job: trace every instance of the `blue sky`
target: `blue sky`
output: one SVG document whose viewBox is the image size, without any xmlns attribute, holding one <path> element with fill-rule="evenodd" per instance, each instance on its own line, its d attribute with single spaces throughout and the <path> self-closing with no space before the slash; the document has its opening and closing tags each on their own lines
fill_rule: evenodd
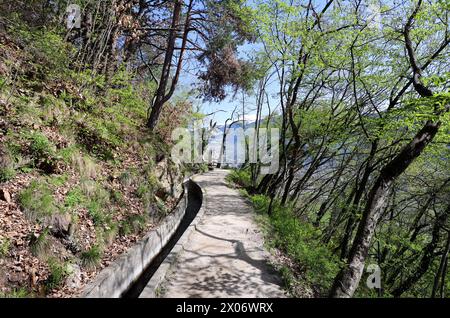
<svg viewBox="0 0 450 318">
<path fill-rule="evenodd" d="M 232 96 L 235 94 L 229 89 L 227 89 L 227 98 L 220 102 L 213 102 L 203 101 L 202 98 L 195 99 L 195 104 L 200 105 L 202 113 L 208 113 L 217 112 L 209 118 L 217 122 L 218 125 L 222 125 L 224 122 L 230 115 L 235 107 L 238 106 L 237 113 L 242 114 L 242 103 L 243 95 L 241 91 L 237 92 L 236 96 Z M 188 90 L 200 82 L 197 78 L 196 73 L 199 69 L 197 63 L 190 61 L 185 67 L 185 71 L 181 77 L 180 75 L 180 87 L 179 91 L 184 91 Z M 245 108 L 245 116 L 250 119 L 256 115 L 255 106 L 255 95 L 246 95 L 244 98 L 246 107 Z M 260 47 L 260 45 L 256 43 L 247 43 L 239 48 L 239 56 L 244 58 L 248 55 L 253 55 Z M 275 105 L 275 101 L 271 101 L 271 105 Z M 263 113 L 267 113 L 266 109 Z"/>
</svg>

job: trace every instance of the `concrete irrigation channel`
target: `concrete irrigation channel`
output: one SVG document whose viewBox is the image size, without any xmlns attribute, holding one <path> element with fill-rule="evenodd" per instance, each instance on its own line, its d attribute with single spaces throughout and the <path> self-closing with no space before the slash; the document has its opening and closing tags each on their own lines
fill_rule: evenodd
<svg viewBox="0 0 450 318">
<path fill-rule="evenodd" d="M 187 204 L 184 216 L 175 232 L 168 242 L 151 262 L 134 283 L 130 286 L 128 290 L 123 293 L 122 297 L 127 298 L 136 298 L 140 296 L 144 288 L 150 289 L 155 297 L 156 295 L 156 291 L 166 272 L 166 267 L 170 266 L 171 261 L 167 258 L 177 244 L 180 244 L 180 239 L 189 227 L 196 216 L 202 205 L 202 190 L 191 178 L 185 183 L 185 187 L 187 194 Z M 166 263 L 163 269 L 161 268 L 161 264 L 165 261 Z M 159 270 L 158 275 L 154 277 L 154 275 Z"/>
<path fill-rule="evenodd" d="M 187 231 L 190 225 L 194 226 L 193 221 L 200 211 L 202 204 L 202 190 L 191 177 L 184 182 L 184 194 L 175 210 L 169 215 L 164 220 L 156 229 L 151 231 L 139 242 L 126 253 L 118 258 L 115 262 L 101 271 L 92 282 L 85 287 L 81 294 L 81 298 L 129 298 L 138 297 L 144 287 L 155 281 L 155 273 L 159 268 L 158 276 L 161 280 L 164 279 L 165 272 L 161 266 L 164 260 L 168 265 L 169 261 L 167 257 L 177 244 L 180 244 L 180 239 L 183 235 L 188 236 Z M 158 288 L 158 283 L 155 283 L 154 289 Z M 154 277 L 154 281 L 149 281 Z"/>
</svg>

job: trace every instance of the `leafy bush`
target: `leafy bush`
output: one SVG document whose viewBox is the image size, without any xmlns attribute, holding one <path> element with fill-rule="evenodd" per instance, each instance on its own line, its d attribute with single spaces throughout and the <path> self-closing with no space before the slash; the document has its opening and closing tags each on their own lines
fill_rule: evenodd
<svg viewBox="0 0 450 318">
<path fill-rule="evenodd" d="M 246 188 L 251 186 L 251 178 L 250 174 L 248 170 L 234 169 L 227 175 L 226 179 L 229 183 L 230 182 L 234 183 L 242 187 Z"/>
<path fill-rule="evenodd" d="M 25 135 L 29 142 L 29 153 L 33 159 L 33 165 L 37 168 L 42 170 L 47 173 L 53 173 L 56 167 L 58 160 L 56 156 L 55 147 L 48 139 L 46 136 L 41 133 L 37 132 L 33 132 Z"/>
<path fill-rule="evenodd" d="M 320 241 L 320 233 L 314 226 L 300 221 L 289 209 L 283 210 L 278 208 L 270 218 L 273 227 L 276 233 L 274 241 L 275 245 L 283 250 L 291 257 L 292 257 L 305 273 L 308 281 L 315 284 L 322 292 L 328 291 L 339 269 L 339 261 L 326 246 L 323 246 Z"/>
</svg>

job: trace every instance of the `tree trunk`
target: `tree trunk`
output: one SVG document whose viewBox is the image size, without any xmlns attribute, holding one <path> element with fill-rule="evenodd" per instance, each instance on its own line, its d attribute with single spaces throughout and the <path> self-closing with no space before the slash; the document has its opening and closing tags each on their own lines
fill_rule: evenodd
<svg viewBox="0 0 450 318">
<path fill-rule="evenodd" d="M 155 94 L 154 100 L 151 108 L 151 112 L 149 117 L 147 123 L 148 128 L 152 130 L 156 127 L 157 122 L 163 106 L 166 101 L 166 93 L 167 85 L 169 80 L 172 61 L 175 49 L 175 45 L 181 12 L 181 6 L 182 4 L 180 0 L 174 0 L 174 6 L 172 20 L 167 43 L 167 47 L 164 60 L 162 69 L 161 76 L 158 88 Z"/>
<path fill-rule="evenodd" d="M 371 241 L 380 216 L 387 202 L 390 187 L 394 180 L 405 171 L 415 158 L 419 156 L 427 145 L 431 142 L 439 129 L 440 123 L 435 123 L 429 120 L 420 131 L 416 135 L 413 140 L 406 145 L 397 156 L 388 163 L 381 171 L 369 194 L 368 200 L 351 249 L 349 254 L 348 263 L 339 273 L 336 277 L 330 293 L 330 297 L 352 297 L 358 285 L 363 272 L 365 260 L 368 253 Z"/>
<path fill-rule="evenodd" d="M 431 298 L 435 298 L 436 297 L 436 293 L 439 287 L 439 281 L 443 286 L 444 284 L 445 270 L 445 265 L 448 259 L 448 255 L 450 250 L 450 231 L 447 236 L 447 240 L 446 245 L 443 252 L 438 270 L 436 274 L 433 286 Z"/>
</svg>

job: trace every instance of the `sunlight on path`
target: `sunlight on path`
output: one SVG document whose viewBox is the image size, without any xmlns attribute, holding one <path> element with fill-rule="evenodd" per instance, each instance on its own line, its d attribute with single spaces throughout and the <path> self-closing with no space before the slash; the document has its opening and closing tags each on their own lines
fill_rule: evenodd
<svg viewBox="0 0 450 318">
<path fill-rule="evenodd" d="M 205 214 L 186 244 L 184 251 L 180 256 L 176 265 L 172 269 L 167 281 L 163 283 L 162 297 L 285 297 L 280 285 L 281 283 L 279 278 L 266 261 L 268 255 L 263 246 L 263 238 L 254 220 L 254 213 L 248 203 L 242 198 L 237 190 L 227 187 L 225 182 L 226 170 L 216 170 L 195 178 L 195 180 L 206 192 Z"/>
</svg>

